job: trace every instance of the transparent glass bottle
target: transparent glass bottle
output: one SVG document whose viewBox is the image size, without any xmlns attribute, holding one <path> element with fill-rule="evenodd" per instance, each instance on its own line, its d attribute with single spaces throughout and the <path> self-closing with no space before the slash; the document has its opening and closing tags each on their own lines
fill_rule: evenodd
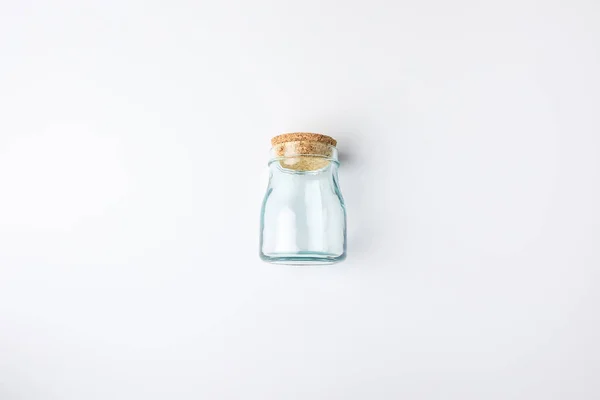
<svg viewBox="0 0 600 400">
<path fill-rule="evenodd" d="M 284 264 L 327 264 L 342 261 L 346 256 L 346 212 L 338 181 L 338 171 L 339 163 L 335 140 L 328 136 L 309 133 L 292 133 L 273 137 L 269 164 L 270 174 L 269 183 L 262 207 L 260 233 L 260 256 L 265 261 Z"/>
</svg>

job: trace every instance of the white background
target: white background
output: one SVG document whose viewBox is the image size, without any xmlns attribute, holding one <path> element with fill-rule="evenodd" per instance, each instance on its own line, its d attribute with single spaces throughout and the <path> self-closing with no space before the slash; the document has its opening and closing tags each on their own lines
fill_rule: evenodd
<svg viewBox="0 0 600 400">
<path fill-rule="evenodd" d="M 0 400 L 176 399 L 600 399 L 600 4 L 596 1 L 383 1 L 87 1 L 0 1 Z M 341 183 L 349 209 L 348 261 L 335 267 L 301 269 L 263 264 L 258 257 L 258 222 L 270 136 L 297 130 L 323 132 L 337 138 L 342 156 Z"/>
</svg>

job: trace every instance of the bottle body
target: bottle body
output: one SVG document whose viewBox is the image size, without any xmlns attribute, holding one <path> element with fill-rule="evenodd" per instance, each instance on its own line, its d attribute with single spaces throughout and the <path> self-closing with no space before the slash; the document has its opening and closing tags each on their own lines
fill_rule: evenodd
<svg viewBox="0 0 600 400">
<path fill-rule="evenodd" d="M 338 182 L 338 160 L 330 157 L 323 162 L 325 166 L 316 170 L 309 170 L 288 168 L 285 160 L 275 159 L 270 162 L 270 178 L 261 213 L 260 256 L 265 261 L 287 264 L 324 264 L 342 261 L 346 255 L 346 213 L 343 199 Z M 301 157 L 294 157 L 297 164 Z"/>
</svg>

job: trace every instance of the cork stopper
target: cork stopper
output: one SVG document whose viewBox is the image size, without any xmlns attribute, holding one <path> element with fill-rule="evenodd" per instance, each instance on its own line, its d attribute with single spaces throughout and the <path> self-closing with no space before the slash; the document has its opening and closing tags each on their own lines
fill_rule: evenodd
<svg viewBox="0 0 600 400">
<path fill-rule="evenodd" d="M 295 133 L 289 133 L 276 136 L 271 139 L 275 156 L 280 158 L 279 163 L 284 168 L 300 171 L 312 171 L 321 169 L 328 166 L 334 154 L 337 141 L 330 136 L 314 133 L 299 132 Z"/>
<path fill-rule="evenodd" d="M 326 135 L 316 133 L 300 132 L 296 132 L 294 133 L 289 133 L 283 134 L 276 136 L 271 139 L 271 144 L 274 146 L 278 144 L 289 142 L 296 142 L 300 141 L 309 142 L 317 142 L 327 144 L 335 147 L 337 145 L 337 141 L 331 137 Z"/>
</svg>

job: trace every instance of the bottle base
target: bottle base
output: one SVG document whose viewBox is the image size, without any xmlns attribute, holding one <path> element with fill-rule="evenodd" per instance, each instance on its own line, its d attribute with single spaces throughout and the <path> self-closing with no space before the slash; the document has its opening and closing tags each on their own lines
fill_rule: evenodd
<svg viewBox="0 0 600 400">
<path fill-rule="evenodd" d="M 268 254 L 268 255 L 261 253 L 260 256 L 263 261 L 275 264 L 292 265 L 296 266 L 327 265 L 337 263 L 342 261 L 346 258 L 346 254 L 339 255 L 326 253 L 308 252 L 300 252 L 296 253 L 284 253 Z"/>
</svg>

